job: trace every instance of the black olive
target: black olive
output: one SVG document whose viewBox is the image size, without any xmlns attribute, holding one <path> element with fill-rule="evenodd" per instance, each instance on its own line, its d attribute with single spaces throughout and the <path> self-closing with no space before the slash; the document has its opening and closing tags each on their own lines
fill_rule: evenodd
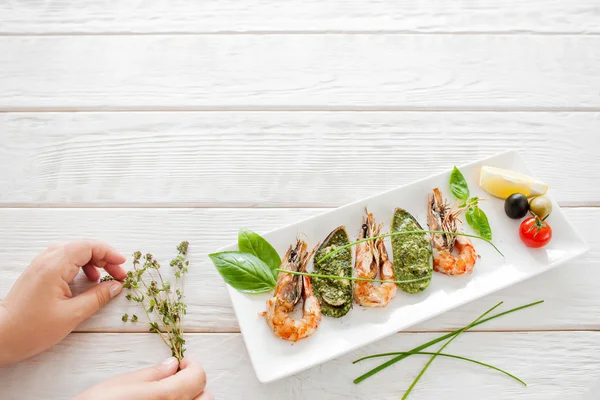
<svg viewBox="0 0 600 400">
<path fill-rule="evenodd" d="M 506 199 L 504 207 L 506 213 L 510 218 L 517 219 L 523 218 L 528 213 L 529 209 L 529 203 L 527 198 L 524 194 L 516 193 L 511 195 Z"/>
</svg>

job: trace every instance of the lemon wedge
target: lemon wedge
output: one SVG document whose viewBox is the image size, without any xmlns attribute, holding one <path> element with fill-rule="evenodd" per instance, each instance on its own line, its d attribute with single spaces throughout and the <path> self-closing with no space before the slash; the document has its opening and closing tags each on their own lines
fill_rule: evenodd
<svg viewBox="0 0 600 400">
<path fill-rule="evenodd" d="M 520 193 L 529 198 L 534 196 L 543 195 L 548 191 L 548 185 L 536 179 L 521 173 L 494 167 L 484 166 L 481 169 L 479 186 L 491 195 L 501 199 L 505 199 L 515 193 Z"/>
</svg>

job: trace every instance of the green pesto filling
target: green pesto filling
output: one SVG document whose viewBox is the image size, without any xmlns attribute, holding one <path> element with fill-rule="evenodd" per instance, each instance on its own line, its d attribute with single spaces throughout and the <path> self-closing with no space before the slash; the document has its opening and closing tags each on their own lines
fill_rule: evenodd
<svg viewBox="0 0 600 400">
<path fill-rule="evenodd" d="M 415 233 L 417 234 L 392 236 L 391 239 L 393 252 L 395 280 L 406 280 L 422 278 L 432 275 L 433 267 L 432 249 L 429 241 L 427 240 L 426 233 Z M 416 230 L 422 230 L 421 226 L 411 214 L 405 210 L 399 208 L 395 210 L 392 222 L 391 232 L 396 232 Z M 431 278 L 420 281 L 398 284 L 398 287 L 405 292 L 411 294 L 418 293 L 425 290 L 430 284 Z"/>
<path fill-rule="evenodd" d="M 323 315 L 338 318 L 344 316 L 351 309 L 353 300 L 352 287 L 352 282 L 348 280 L 321 278 L 311 278 L 316 295 L 320 301 Z M 352 277 L 352 256 L 351 249 L 347 248 L 342 250 L 320 263 L 315 262 L 337 248 L 350 243 L 348 236 L 344 228 L 340 227 L 335 230 L 325 241 L 320 247 L 315 254 L 314 261 L 315 259 L 314 268 L 316 273 L 326 275 L 334 275 L 344 277 Z"/>
</svg>

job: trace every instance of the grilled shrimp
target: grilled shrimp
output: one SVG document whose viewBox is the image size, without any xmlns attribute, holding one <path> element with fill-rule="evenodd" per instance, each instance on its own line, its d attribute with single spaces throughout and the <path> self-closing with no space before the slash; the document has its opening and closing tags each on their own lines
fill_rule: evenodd
<svg viewBox="0 0 600 400">
<path fill-rule="evenodd" d="M 322 317 L 319 301 L 313 292 L 310 277 L 296 275 L 280 272 L 277 279 L 277 284 L 274 296 L 267 301 L 267 308 L 264 315 L 268 324 L 276 335 L 283 339 L 296 342 L 314 334 L 318 327 Z M 285 270 L 306 272 L 306 266 L 312 255 L 306 251 L 307 246 L 305 242 L 298 240 L 294 248 L 290 247 L 285 256 L 280 268 Z M 294 319 L 291 315 L 301 296 L 303 300 L 303 315 L 301 319 Z"/>
<path fill-rule="evenodd" d="M 444 231 L 444 234 L 432 234 L 432 239 L 434 254 L 434 270 L 445 274 L 452 275 L 471 274 L 478 256 L 469 238 L 462 236 L 453 235 L 453 233 L 460 233 L 459 222 L 456 212 L 443 200 L 442 195 L 438 188 L 433 188 L 433 194 L 428 195 L 428 223 L 430 230 Z M 459 255 L 452 254 L 455 247 Z"/>
<path fill-rule="evenodd" d="M 393 265 L 389 259 L 384 243 L 383 238 L 373 240 L 359 243 L 356 247 L 355 276 L 360 278 L 375 279 L 379 272 L 381 280 L 394 280 L 394 270 Z M 397 288 L 395 283 L 389 282 L 382 283 L 376 287 L 373 282 L 356 281 L 354 285 L 354 299 L 359 304 L 366 307 L 385 307 L 396 294 Z M 363 224 L 357 240 L 379 236 L 381 231 L 382 225 L 377 226 L 372 214 L 365 210 L 367 216 L 362 219 Z"/>
</svg>

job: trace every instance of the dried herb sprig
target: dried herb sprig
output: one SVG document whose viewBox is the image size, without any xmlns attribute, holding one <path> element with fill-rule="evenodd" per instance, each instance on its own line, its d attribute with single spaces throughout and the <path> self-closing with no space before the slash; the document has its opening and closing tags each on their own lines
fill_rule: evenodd
<svg viewBox="0 0 600 400">
<path fill-rule="evenodd" d="M 184 277 L 188 270 L 189 262 L 187 256 L 189 243 L 185 240 L 177 247 L 178 255 L 169 263 L 174 271 L 174 283 L 165 280 L 160 271 L 161 266 L 151 253 L 143 255 L 138 251 L 133 254 L 133 271 L 128 271 L 123 287 L 130 290 L 126 296 L 127 300 L 140 303 L 149 321 L 149 331 L 158 334 L 166 345 L 171 349 L 172 355 L 181 361 L 185 352 L 185 341 L 183 337 L 183 322 L 186 311 L 186 305 L 184 301 Z M 125 323 L 128 319 L 127 313 L 121 318 Z M 137 322 L 137 316 L 135 315 L 131 318 L 131 322 Z"/>
</svg>

